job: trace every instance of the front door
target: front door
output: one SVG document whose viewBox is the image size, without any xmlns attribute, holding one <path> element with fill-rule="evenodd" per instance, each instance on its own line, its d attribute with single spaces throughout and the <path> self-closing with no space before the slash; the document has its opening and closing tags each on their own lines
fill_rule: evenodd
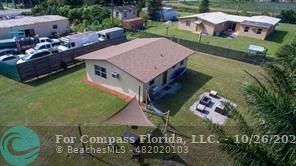
<svg viewBox="0 0 296 166">
<path fill-rule="evenodd" d="M 163 79 L 162 86 L 164 86 L 167 82 L 167 72 L 166 70 L 163 74 Z"/>
<path fill-rule="evenodd" d="M 236 23 L 231 23 L 229 28 L 234 32 L 235 32 L 236 28 Z"/>
<path fill-rule="evenodd" d="M 196 25 L 196 32 L 200 32 L 200 25 Z"/>
</svg>

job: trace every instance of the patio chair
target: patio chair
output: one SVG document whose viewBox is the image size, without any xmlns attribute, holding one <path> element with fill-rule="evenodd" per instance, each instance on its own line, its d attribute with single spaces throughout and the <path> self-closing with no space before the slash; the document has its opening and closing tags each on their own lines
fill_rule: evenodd
<svg viewBox="0 0 296 166">
<path fill-rule="evenodd" d="M 217 91 L 211 90 L 209 94 L 211 96 L 216 98 L 217 96 L 218 98 L 218 92 Z"/>
<path fill-rule="evenodd" d="M 226 110 L 225 111 L 225 106 L 221 103 L 217 105 L 215 109 L 215 113 L 216 112 L 222 115 L 227 116 L 228 114 Z"/>
<path fill-rule="evenodd" d="M 196 110 L 201 112 L 205 112 L 205 105 L 201 104 L 199 104 L 196 106 Z"/>
<path fill-rule="evenodd" d="M 208 106 L 211 102 L 211 98 L 206 96 L 203 96 L 200 101 L 199 104 L 201 104 L 205 106 Z"/>
</svg>

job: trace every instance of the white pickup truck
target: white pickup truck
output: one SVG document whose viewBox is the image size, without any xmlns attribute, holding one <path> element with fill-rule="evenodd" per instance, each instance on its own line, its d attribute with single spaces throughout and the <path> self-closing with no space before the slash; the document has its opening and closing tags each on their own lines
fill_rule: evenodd
<svg viewBox="0 0 296 166">
<path fill-rule="evenodd" d="M 62 50 L 58 50 L 58 46 L 56 46 L 51 43 L 47 42 L 45 42 L 41 43 L 35 44 L 37 45 L 33 48 L 29 49 L 24 52 L 29 53 L 39 50 L 46 49 L 53 53 L 56 53 Z"/>
<path fill-rule="evenodd" d="M 39 39 L 39 43 L 49 42 L 50 43 L 54 46 L 57 46 L 61 44 L 60 40 L 58 39 L 51 39 L 47 37 L 40 37 Z"/>
</svg>

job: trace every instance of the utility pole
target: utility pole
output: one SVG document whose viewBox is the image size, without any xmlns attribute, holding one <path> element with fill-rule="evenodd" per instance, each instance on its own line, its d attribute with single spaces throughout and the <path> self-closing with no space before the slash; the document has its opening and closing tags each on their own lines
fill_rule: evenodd
<svg viewBox="0 0 296 166">
<path fill-rule="evenodd" d="M 111 12 L 112 22 L 112 26 L 114 26 L 114 20 L 113 11 L 114 5 L 114 1 L 112 0 L 111 3 Z"/>
<path fill-rule="evenodd" d="M 236 12 L 238 15 L 240 7 L 241 3 L 241 0 L 237 0 L 238 4 L 237 5 Z"/>
<path fill-rule="evenodd" d="M 201 41 L 202 35 L 201 31 L 199 34 L 198 43 L 202 42 Z"/>
</svg>

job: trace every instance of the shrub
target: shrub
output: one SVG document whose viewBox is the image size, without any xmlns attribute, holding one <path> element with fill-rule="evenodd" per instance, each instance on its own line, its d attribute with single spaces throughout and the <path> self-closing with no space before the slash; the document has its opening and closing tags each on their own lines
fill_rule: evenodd
<svg viewBox="0 0 296 166">
<path fill-rule="evenodd" d="M 279 16 L 280 19 L 281 17 L 281 22 L 285 23 L 296 24 L 296 11 L 294 10 L 282 10 Z"/>
</svg>

